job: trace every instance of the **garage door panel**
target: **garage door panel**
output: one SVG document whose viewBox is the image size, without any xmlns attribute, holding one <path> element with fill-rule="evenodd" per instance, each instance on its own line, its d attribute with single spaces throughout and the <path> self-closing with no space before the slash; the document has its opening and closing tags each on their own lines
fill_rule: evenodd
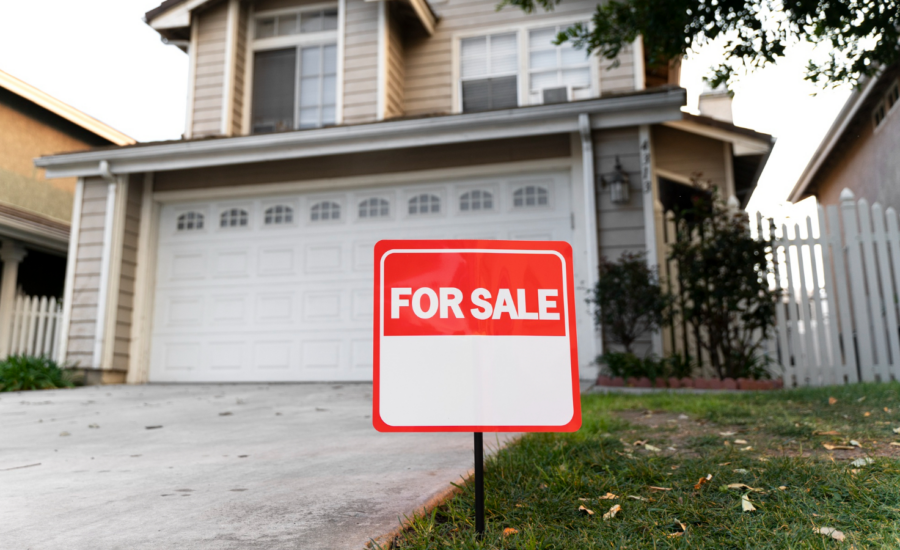
<svg viewBox="0 0 900 550">
<path fill-rule="evenodd" d="M 329 194 L 285 196 L 163 206 L 161 213 L 150 380 L 155 381 L 188 382 L 321 381 L 371 380 L 372 372 L 373 259 L 375 242 L 384 239 L 572 239 L 568 176 L 564 174 L 538 175 L 482 179 Z M 341 218 L 325 222 L 312 222 L 309 209 L 320 200 L 331 200 L 341 205 Z M 389 215 L 383 218 L 359 217 L 359 202 L 375 196 L 389 201 Z M 513 192 L 529 186 L 546 190 L 546 201 L 532 207 L 516 207 Z M 410 214 L 408 200 L 423 194 L 439 196 L 440 213 Z M 472 211 L 472 194 L 465 211 L 460 205 L 463 194 L 475 190 L 492 193 L 491 209 Z M 220 213 L 232 207 L 246 211 L 247 226 L 219 228 Z M 266 224 L 266 209 L 279 204 L 293 207 L 292 223 Z M 202 229 L 176 231 L 178 217 L 189 210 L 206 216 Z"/>
</svg>

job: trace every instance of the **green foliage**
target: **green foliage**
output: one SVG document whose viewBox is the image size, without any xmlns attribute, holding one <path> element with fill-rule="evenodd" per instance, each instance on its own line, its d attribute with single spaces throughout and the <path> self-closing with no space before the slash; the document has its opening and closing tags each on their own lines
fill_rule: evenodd
<svg viewBox="0 0 900 550">
<path fill-rule="evenodd" d="M 73 383 L 69 372 L 59 367 L 56 362 L 47 358 L 20 355 L 8 357 L 5 361 L 0 361 L 0 392 L 7 391 L 40 390 L 73 387 Z"/>
<path fill-rule="evenodd" d="M 597 326 L 604 327 L 604 336 L 614 343 L 622 345 L 627 353 L 633 353 L 632 345 L 640 335 L 658 328 L 664 323 L 667 309 L 670 302 L 661 289 L 656 272 L 648 267 L 644 253 L 624 253 L 618 260 L 612 261 L 601 257 L 599 268 L 599 279 L 592 294 L 591 301 L 595 307 L 595 319 Z"/>
<path fill-rule="evenodd" d="M 768 242 L 755 239 L 750 235 L 747 215 L 718 201 L 713 193 L 713 200 L 697 199 L 693 209 L 676 213 L 677 238 L 670 251 L 670 260 L 674 260 L 678 267 L 680 292 L 676 300 L 676 306 L 693 337 L 708 354 L 710 364 L 721 378 L 758 377 L 765 376 L 766 366 L 762 346 L 775 328 L 775 318 L 777 290 L 770 289 L 768 278 L 774 272 L 769 260 L 771 249 Z"/>
<path fill-rule="evenodd" d="M 720 37 L 726 40 L 725 58 L 709 79 L 713 87 L 728 83 L 741 71 L 757 69 L 777 61 L 791 44 L 802 41 L 825 46 L 831 53 L 827 61 L 819 64 L 811 60 L 808 65 L 806 79 L 816 83 L 835 85 L 848 82 L 856 84 L 862 76 L 870 76 L 880 68 L 900 61 L 900 0 L 688 0 L 611 0 L 597 5 L 590 25 L 576 24 L 560 33 L 557 42 L 570 41 L 576 46 L 613 60 L 624 47 L 642 35 L 648 66 L 663 66 L 694 49 Z M 506 5 L 519 7 L 529 14 L 540 8 L 550 11 L 563 0 L 501 0 L 498 9 Z"/>
<path fill-rule="evenodd" d="M 597 362 L 603 366 L 610 375 L 624 378 L 633 377 L 637 378 L 646 377 L 653 381 L 659 378 L 666 379 L 672 377 L 682 378 L 691 376 L 694 364 L 689 357 L 684 357 L 676 354 L 662 359 L 652 356 L 641 358 L 632 353 L 624 352 L 607 352 L 597 358 Z"/>
</svg>

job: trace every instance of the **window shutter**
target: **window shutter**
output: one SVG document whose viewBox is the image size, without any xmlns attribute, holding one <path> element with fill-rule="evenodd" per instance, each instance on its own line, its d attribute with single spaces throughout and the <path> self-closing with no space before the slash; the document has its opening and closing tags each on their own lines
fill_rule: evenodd
<svg viewBox="0 0 900 550">
<path fill-rule="evenodd" d="M 257 52 L 254 59 L 252 113 L 252 133 L 265 133 L 289 130 L 294 128 L 296 48 L 289 49 Z"/>
</svg>

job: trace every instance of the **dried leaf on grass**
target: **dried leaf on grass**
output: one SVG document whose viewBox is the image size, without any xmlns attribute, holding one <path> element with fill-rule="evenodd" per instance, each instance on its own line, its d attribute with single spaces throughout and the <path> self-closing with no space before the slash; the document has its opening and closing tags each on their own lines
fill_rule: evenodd
<svg viewBox="0 0 900 550">
<path fill-rule="evenodd" d="M 741 501 L 742 511 L 749 512 L 756 511 L 756 509 L 750 501 L 749 496 L 746 494 L 741 496 Z"/>
<path fill-rule="evenodd" d="M 854 440 L 850 440 L 849 443 L 851 446 L 856 447 L 862 448 L 862 446 L 858 441 Z"/>
<path fill-rule="evenodd" d="M 650 491 L 657 491 L 661 492 L 670 491 L 673 489 L 669 488 L 656 486 L 649 486 Z"/>
<path fill-rule="evenodd" d="M 817 532 L 820 534 L 831 537 L 833 539 L 841 542 L 845 540 L 845 535 L 840 531 L 834 528 L 828 527 L 820 527 Z"/>
<path fill-rule="evenodd" d="M 508 527 L 503 530 L 503 536 L 507 536 L 514 535 L 518 533 L 518 530 Z"/>
<path fill-rule="evenodd" d="M 632 495 L 629 495 L 625 498 L 646 502 L 653 502 L 653 499 L 649 499 L 644 497 Z"/>
<path fill-rule="evenodd" d="M 609 511 L 602 515 L 602 520 L 608 520 L 614 518 L 619 511 L 621 511 L 621 506 L 617 504 L 612 506 Z"/>
<path fill-rule="evenodd" d="M 650 444 L 646 444 L 645 446 L 644 444 L 645 449 L 652 452 L 659 452 L 662 450 L 661 449 Z"/>
<path fill-rule="evenodd" d="M 731 489 L 745 490 L 753 492 L 764 492 L 762 489 L 754 488 L 748 485 L 741 483 L 734 483 L 726 485 L 726 488 Z"/>
<path fill-rule="evenodd" d="M 734 473 L 744 474 L 748 474 L 750 472 L 747 470 L 742 468 L 738 468 L 733 470 Z"/>
<path fill-rule="evenodd" d="M 900 427 L 892 429 L 893 433 L 900 434 Z"/>
<path fill-rule="evenodd" d="M 892 442 L 891 441 L 890 446 L 895 446 L 900 447 L 900 442 Z"/>
<path fill-rule="evenodd" d="M 854 448 L 853 446 L 845 445 L 834 445 L 826 443 L 823 443 L 823 447 L 828 450 L 853 450 Z"/>
<path fill-rule="evenodd" d="M 593 516 L 594 512 L 591 510 L 582 505 L 580 505 L 578 509 L 578 511 L 589 516 Z"/>
<path fill-rule="evenodd" d="M 829 405 L 833 405 L 837 403 L 839 401 L 834 397 L 829 397 L 828 400 Z"/>
<path fill-rule="evenodd" d="M 738 439 L 734 440 L 734 443 L 740 445 L 747 445 L 748 442 L 745 440 L 741 439 Z"/>
<path fill-rule="evenodd" d="M 865 417 L 867 417 L 871 416 L 871 412 L 866 411 L 866 412 L 863 413 L 864 418 Z"/>
<path fill-rule="evenodd" d="M 738 450 L 742 451 L 751 451 L 753 449 L 752 446 L 746 446 L 748 447 L 744 447 Z"/>
<path fill-rule="evenodd" d="M 618 496 L 610 492 L 607 492 L 606 494 L 600 497 L 598 497 L 598 500 L 613 500 L 618 498 Z"/>
<path fill-rule="evenodd" d="M 719 435 L 724 437 L 728 437 L 732 436 L 736 434 L 736 432 L 731 431 L 727 431 L 725 432 L 719 432 Z"/>
<path fill-rule="evenodd" d="M 856 467 L 860 467 L 868 465 L 874 462 L 871 458 L 863 457 L 864 458 L 859 458 L 851 462 L 850 465 Z"/>
<path fill-rule="evenodd" d="M 834 436 L 841 435 L 839 431 L 834 430 L 830 430 L 828 431 L 818 431 L 814 432 L 814 435 L 829 435 Z"/>
<path fill-rule="evenodd" d="M 703 484 L 710 482 L 712 478 L 712 474 L 708 474 L 705 478 L 700 478 L 696 484 L 695 483 L 694 488 L 695 490 L 699 490 Z"/>
<path fill-rule="evenodd" d="M 677 520 L 675 520 L 676 524 L 681 528 L 680 532 L 669 533 L 666 537 L 678 537 L 683 535 L 686 531 L 686 525 L 683 523 Z"/>
</svg>

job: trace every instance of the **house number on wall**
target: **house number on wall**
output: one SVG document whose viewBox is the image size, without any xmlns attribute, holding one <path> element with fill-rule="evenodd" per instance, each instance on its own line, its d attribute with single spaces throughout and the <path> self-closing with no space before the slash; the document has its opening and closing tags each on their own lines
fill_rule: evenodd
<svg viewBox="0 0 900 550">
<path fill-rule="evenodd" d="M 641 179 L 644 193 L 650 193 L 652 189 L 651 167 L 651 154 L 649 140 L 647 139 L 643 139 L 640 146 L 641 172 Z"/>
</svg>

